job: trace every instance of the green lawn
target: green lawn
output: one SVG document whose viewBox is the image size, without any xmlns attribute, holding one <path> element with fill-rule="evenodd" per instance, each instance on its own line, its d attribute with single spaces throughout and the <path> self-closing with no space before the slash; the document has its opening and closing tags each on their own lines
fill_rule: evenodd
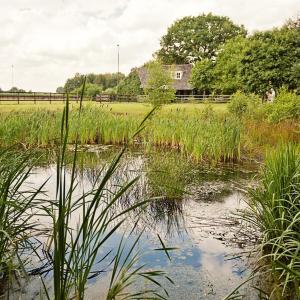
<svg viewBox="0 0 300 300">
<path fill-rule="evenodd" d="M 135 103 L 123 102 L 121 103 L 89 103 L 89 105 L 102 106 L 113 113 L 120 114 L 124 114 L 139 115 L 147 113 L 151 109 L 151 105 L 146 103 Z M 0 112 L 22 111 L 39 109 L 56 110 L 62 109 L 64 105 L 62 102 L 58 102 L 50 104 L 43 102 L 38 102 L 35 104 L 29 102 L 25 103 L 24 102 L 20 104 L 14 104 L 0 103 Z M 192 103 L 177 103 L 163 106 L 162 111 L 163 112 L 178 110 L 184 110 L 188 112 L 194 112 L 198 110 L 202 110 L 208 104 L 198 103 L 200 104 Z M 217 111 L 224 112 L 227 108 L 227 104 L 221 103 L 211 104 L 213 108 Z M 74 102 L 71 102 L 71 107 L 75 107 L 79 105 Z"/>
</svg>

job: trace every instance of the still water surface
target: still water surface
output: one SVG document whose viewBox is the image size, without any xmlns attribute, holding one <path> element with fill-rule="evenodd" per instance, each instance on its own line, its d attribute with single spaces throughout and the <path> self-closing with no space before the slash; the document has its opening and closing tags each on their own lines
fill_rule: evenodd
<svg viewBox="0 0 300 300">
<path fill-rule="evenodd" d="M 248 249 L 243 236 L 243 227 L 239 220 L 231 214 L 245 207 L 244 196 L 240 189 L 250 184 L 255 172 L 232 165 L 212 168 L 203 167 L 175 153 L 166 153 L 146 154 L 135 152 L 127 152 L 123 158 L 118 169 L 109 183 L 109 188 L 112 190 L 128 180 L 140 175 L 137 183 L 120 201 L 119 206 L 114 209 L 123 209 L 148 196 L 164 196 L 160 199 L 152 202 L 145 211 L 141 214 L 137 228 L 129 235 L 129 230 L 133 225 L 135 220 L 134 215 L 130 216 L 128 221 L 106 244 L 99 254 L 99 260 L 104 251 L 111 249 L 116 250 L 125 232 L 127 246 L 131 245 L 143 227 L 145 231 L 137 246 L 141 251 L 142 255 L 140 263 L 145 265 L 150 269 L 161 269 L 168 272 L 175 284 L 165 283 L 171 299 L 221 299 L 250 275 L 249 261 L 243 253 Z M 78 194 L 89 189 L 93 185 L 100 170 L 109 161 L 116 151 L 108 150 L 97 151 L 81 153 L 78 171 Z M 108 259 L 101 262 L 101 266 L 95 266 L 95 270 L 100 267 L 104 272 L 89 281 L 86 295 L 86 299 L 105 299 L 111 269 Z M 47 197 L 51 199 L 55 194 L 56 168 L 52 163 L 35 168 L 28 183 L 37 187 L 41 185 L 45 180 L 50 179 L 46 185 Z M 22 289 L 12 295 L 12 299 L 20 296 L 24 299 L 38 299 L 40 286 L 38 278 L 33 277 Z M 152 250 L 161 247 L 157 235 L 161 236 L 168 247 L 174 247 L 178 249 L 170 252 L 171 262 L 163 252 Z M 47 220 L 37 216 L 37 220 L 47 227 Z M 245 287 L 245 299 L 253 299 Z M 51 271 L 44 280 L 51 280 Z M 144 285 L 142 281 L 137 283 L 136 288 Z"/>
</svg>

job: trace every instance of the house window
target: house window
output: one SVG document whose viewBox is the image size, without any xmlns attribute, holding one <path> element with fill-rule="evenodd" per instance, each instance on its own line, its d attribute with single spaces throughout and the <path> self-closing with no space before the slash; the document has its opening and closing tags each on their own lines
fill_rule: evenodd
<svg viewBox="0 0 300 300">
<path fill-rule="evenodd" d="M 182 77 L 182 72 L 178 71 L 176 72 L 175 73 L 175 79 L 180 80 Z"/>
</svg>

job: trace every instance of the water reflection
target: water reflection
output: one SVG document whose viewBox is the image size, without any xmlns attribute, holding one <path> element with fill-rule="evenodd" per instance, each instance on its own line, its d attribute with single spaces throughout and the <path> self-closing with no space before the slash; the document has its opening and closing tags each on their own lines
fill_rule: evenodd
<svg viewBox="0 0 300 300">
<path fill-rule="evenodd" d="M 234 259 L 235 254 L 239 252 L 244 245 L 237 242 L 239 236 L 240 224 L 230 216 L 231 211 L 237 209 L 243 205 L 241 201 L 243 196 L 237 189 L 237 182 L 245 186 L 252 174 L 231 166 L 211 170 L 194 164 L 191 160 L 182 158 L 179 154 L 163 153 L 150 154 L 132 153 L 128 152 L 124 157 L 114 175 L 107 185 L 107 197 L 112 195 L 125 183 L 138 177 L 137 183 L 128 190 L 116 204 L 113 211 L 117 213 L 144 199 L 152 199 L 149 204 L 130 213 L 127 224 L 122 227 L 108 242 L 102 251 L 109 249 L 116 249 L 123 234 L 127 231 L 127 245 L 132 244 L 140 230 L 146 228 L 145 233 L 139 242 L 138 247 L 143 255 L 140 263 L 145 264 L 151 268 L 162 268 L 167 271 L 175 282 L 177 286 L 170 288 L 170 299 L 220 299 L 241 282 L 249 272 L 246 262 L 242 256 Z M 107 162 L 111 159 L 115 152 L 107 150 L 93 153 L 89 152 L 80 154 L 77 175 L 78 185 L 77 194 L 98 184 L 103 177 Z M 87 299 L 102 299 L 98 290 L 105 290 L 108 284 L 109 264 L 114 253 L 99 265 L 95 266 L 95 270 L 107 270 L 101 276 L 90 280 L 87 292 Z M 48 178 L 50 178 L 46 188 L 50 199 L 54 197 L 56 172 L 54 165 L 36 167 L 31 180 L 37 187 Z M 167 260 L 164 253 L 152 250 L 160 246 L 157 237 L 157 233 L 161 235 L 168 247 L 175 247 L 179 249 L 171 254 L 172 261 Z M 128 235 L 128 229 L 139 219 L 133 235 Z M 143 281 L 138 284 L 143 285 Z"/>
</svg>

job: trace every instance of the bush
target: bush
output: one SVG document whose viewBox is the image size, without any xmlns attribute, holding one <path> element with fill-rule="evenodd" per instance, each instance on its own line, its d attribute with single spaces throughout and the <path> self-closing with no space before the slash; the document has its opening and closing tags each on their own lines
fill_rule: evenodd
<svg viewBox="0 0 300 300">
<path fill-rule="evenodd" d="M 268 120 L 272 122 L 279 122 L 286 119 L 295 119 L 300 118 L 300 96 L 293 92 L 288 91 L 286 88 L 282 88 L 279 92 L 277 97 L 276 98 L 274 103 L 268 107 L 267 112 L 268 116 Z"/>
<path fill-rule="evenodd" d="M 231 113 L 239 117 L 241 117 L 246 114 L 254 116 L 256 111 L 261 105 L 261 100 L 257 95 L 253 94 L 246 94 L 242 92 L 238 91 L 231 98 L 228 108 Z"/>
<path fill-rule="evenodd" d="M 145 89 L 145 93 L 148 98 L 147 100 L 154 106 L 160 106 L 164 104 L 170 103 L 175 97 L 175 89 L 172 87 L 173 81 L 169 72 L 163 69 L 163 66 L 158 62 L 152 62 L 147 65 L 148 80 L 147 78 L 147 85 Z"/>
</svg>

